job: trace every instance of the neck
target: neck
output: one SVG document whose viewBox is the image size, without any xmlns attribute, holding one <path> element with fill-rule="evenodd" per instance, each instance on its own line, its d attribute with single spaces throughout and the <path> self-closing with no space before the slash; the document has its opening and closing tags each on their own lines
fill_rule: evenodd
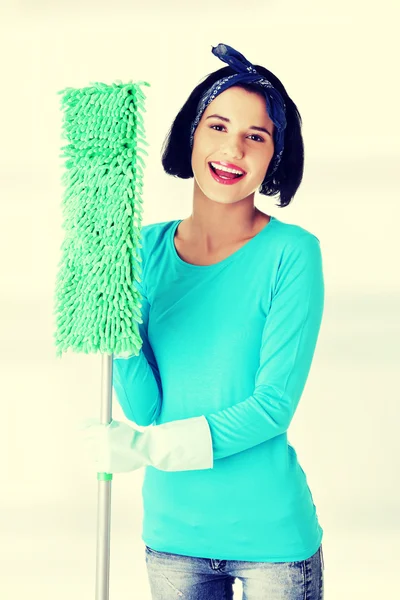
<svg viewBox="0 0 400 600">
<path fill-rule="evenodd" d="M 254 193 L 251 196 L 233 204 L 225 204 L 211 200 L 205 197 L 194 199 L 192 213 L 187 219 L 187 234 L 192 243 L 205 250 L 210 252 L 217 249 L 242 240 L 252 237 L 262 214 L 254 205 Z"/>
</svg>

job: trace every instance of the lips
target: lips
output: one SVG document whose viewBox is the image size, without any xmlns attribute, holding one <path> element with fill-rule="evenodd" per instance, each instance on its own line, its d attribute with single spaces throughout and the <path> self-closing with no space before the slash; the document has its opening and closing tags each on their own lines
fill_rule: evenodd
<svg viewBox="0 0 400 600">
<path fill-rule="evenodd" d="M 246 175 L 245 172 L 242 176 L 228 179 L 229 178 L 223 178 L 218 176 L 216 172 L 213 169 L 213 168 L 209 162 L 209 167 L 210 173 L 214 180 L 221 184 L 226 185 L 233 185 L 237 183 L 243 179 Z"/>
</svg>

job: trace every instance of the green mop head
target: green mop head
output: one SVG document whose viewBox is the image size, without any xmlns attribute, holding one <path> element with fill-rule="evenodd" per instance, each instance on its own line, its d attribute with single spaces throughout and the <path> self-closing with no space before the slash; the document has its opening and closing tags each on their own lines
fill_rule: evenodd
<svg viewBox="0 0 400 600">
<path fill-rule="evenodd" d="M 116 354 L 127 352 L 137 355 L 142 345 L 137 324 L 141 322 L 141 298 L 134 281 L 141 282 L 140 236 L 142 217 L 142 194 L 144 161 L 141 154 L 148 154 L 140 145 L 146 145 L 143 118 L 145 96 L 139 86 L 151 84 L 144 82 L 123 84 L 118 81 L 111 85 L 91 82 L 90 87 L 79 89 L 67 88 L 56 93 L 62 94 L 61 107 L 64 112 L 62 137 L 68 140 L 68 145 L 63 146 L 66 171 L 62 177 L 65 188 L 62 205 L 66 234 L 61 249 L 62 255 L 56 282 L 55 303 L 56 328 L 55 339 L 57 358 L 70 347 L 74 352 Z"/>
</svg>

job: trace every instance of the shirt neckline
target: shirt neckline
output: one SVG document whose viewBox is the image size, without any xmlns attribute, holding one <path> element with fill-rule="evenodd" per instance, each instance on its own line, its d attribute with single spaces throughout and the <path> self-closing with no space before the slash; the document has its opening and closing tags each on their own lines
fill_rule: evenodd
<svg viewBox="0 0 400 600">
<path fill-rule="evenodd" d="M 179 256 L 175 247 L 174 240 L 176 229 L 183 219 L 179 219 L 173 222 L 171 229 L 170 227 L 169 243 L 172 253 L 176 262 L 188 268 L 195 269 L 213 269 L 225 265 L 235 259 L 238 255 L 242 253 L 258 239 L 268 232 L 272 224 L 277 221 L 276 217 L 270 215 L 270 221 L 254 236 L 242 246 L 227 257 L 221 261 L 210 265 L 195 265 L 185 261 Z"/>
</svg>

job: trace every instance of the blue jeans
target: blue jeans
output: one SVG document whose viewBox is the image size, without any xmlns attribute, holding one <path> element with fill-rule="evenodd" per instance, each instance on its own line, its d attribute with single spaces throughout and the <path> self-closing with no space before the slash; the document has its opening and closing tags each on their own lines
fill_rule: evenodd
<svg viewBox="0 0 400 600">
<path fill-rule="evenodd" d="M 145 550 L 147 571 L 153 600 L 170 600 L 180 598 L 187 600 L 233 600 L 233 585 L 236 577 L 242 582 L 243 588 L 242 600 L 323 600 L 324 588 L 323 571 L 324 567 L 322 544 L 316 553 L 308 559 L 300 561 L 271 563 L 200 558 L 157 551 L 146 546 Z"/>
</svg>

